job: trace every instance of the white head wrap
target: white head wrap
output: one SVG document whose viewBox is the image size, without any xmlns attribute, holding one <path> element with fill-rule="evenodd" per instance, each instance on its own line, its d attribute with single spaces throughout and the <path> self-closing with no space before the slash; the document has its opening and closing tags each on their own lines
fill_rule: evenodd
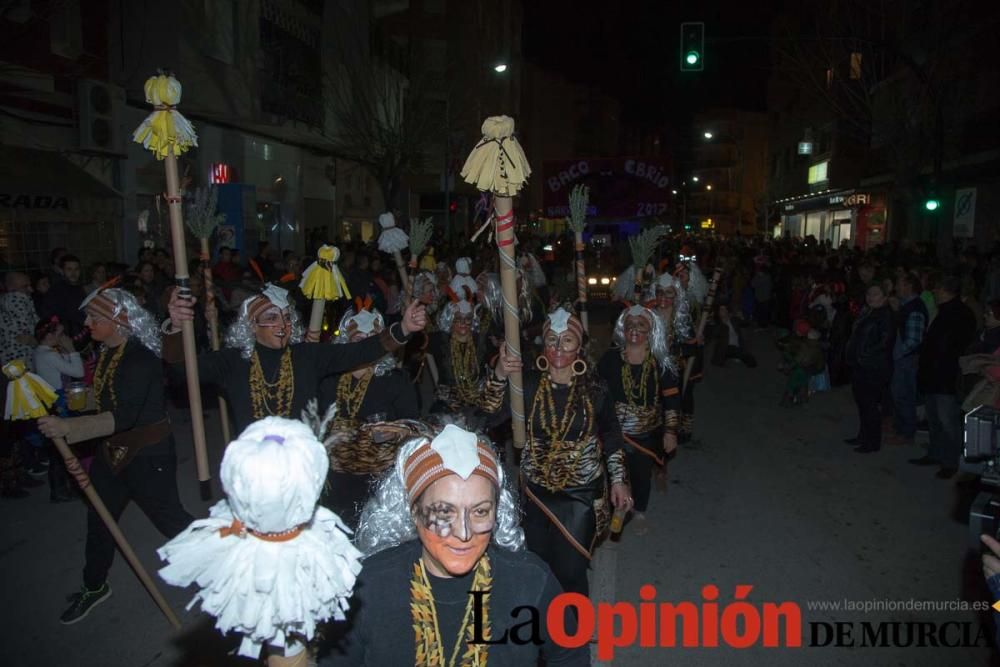
<svg viewBox="0 0 1000 667">
<path fill-rule="evenodd" d="M 317 625 L 332 617 L 342 621 L 360 568 L 360 552 L 349 542 L 348 530 L 335 513 L 316 505 L 326 479 L 329 455 L 309 427 L 297 421 L 272 417 L 251 424 L 226 450 L 220 472 L 227 498 L 211 508 L 209 518 L 194 521 L 187 529 L 158 550 L 160 557 L 170 563 L 160 570 L 160 576 L 171 585 L 186 586 L 196 583 L 199 589 L 190 605 L 201 602 L 202 609 L 217 618 L 216 627 L 223 633 L 234 631 L 243 635 L 239 655 L 257 658 L 264 643 L 285 648 L 286 656 L 303 650 L 292 635 L 313 639 Z M 282 542 L 271 537 L 297 531 L 295 536 Z"/>
</svg>

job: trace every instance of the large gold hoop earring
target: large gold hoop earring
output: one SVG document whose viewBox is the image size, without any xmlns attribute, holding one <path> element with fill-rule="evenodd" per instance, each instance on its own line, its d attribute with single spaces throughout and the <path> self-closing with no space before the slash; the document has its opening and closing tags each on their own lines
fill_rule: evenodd
<svg viewBox="0 0 1000 667">
<path fill-rule="evenodd" d="M 573 362 L 572 367 L 572 371 L 576 376 L 580 376 L 585 374 L 588 369 L 588 365 L 586 361 L 582 359 L 578 359 Z M 582 368 L 581 368 L 577 365 L 582 365 Z"/>
<path fill-rule="evenodd" d="M 549 363 L 547 359 L 544 355 L 539 355 L 536 359 L 535 365 L 538 370 L 543 373 L 549 371 Z"/>
</svg>

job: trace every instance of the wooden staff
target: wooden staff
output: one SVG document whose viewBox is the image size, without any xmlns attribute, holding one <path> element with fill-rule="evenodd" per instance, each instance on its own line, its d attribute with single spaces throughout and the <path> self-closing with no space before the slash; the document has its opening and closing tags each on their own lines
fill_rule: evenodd
<svg viewBox="0 0 1000 667">
<path fill-rule="evenodd" d="M 319 342 L 325 311 L 325 301 L 341 298 L 351 298 L 350 293 L 336 263 L 340 255 L 339 249 L 333 246 L 322 245 L 317 252 L 317 260 L 304 271 L 300 284 L 303 294 L 312 301 L 308 335 L 308 339 L 313 342 Z"/>
<path fill-rule="evenodd" d="M 508 355 L 521 361 L 519 307 L 517 295 L 517 268 L 515 256 L 514 216 L 512 199 L 526 182 L 531 170 L 521 147 L 514 135 L 514 120 L 505 116 L 487 118 L 482 127 L 483 137 L 470 154 L 461 172 L 462 177 L 480 190 L 494 194 L 494 213 L 504 311 L 505 341 Z M 524 398 L 522 373 L 518 371 L 509 375 L 510 399 L 514 447 L 522 449 L 526 441 Z"/>
<path fill-rule="evenodd" d="M 206 310 L 209 314 L 208 321 L 210 333 L 210 342 L 213 351 L 218 351 L 221 347 L 221 343 L 217 311 L 215 307 L 215 301 L 213 280 L 210 262 L 209 238 L 201 238 L 201 259 L 203 267 L 205 290 Z M 218 399 L 222 433 L 224 443 L 228 444 L 231 440 L 231 432 L 227 404 L 224 398 L 220 395 Z"/>
<path fill-rule="evenodd" d="M 73 477 L 111 534 L 121 552 L 139 579 L 174 629 L 181 629 L 181 623 L 138 558 L 117 524 L 91 483 L 90 479 L 69 447 L 64 438 L 58 436 L 52 440 L 63 459 L 68 471 Z"/>
<path fill-rule="evenodd" d="M 576 275 L 580 316 L 585 332 L 589 333 L 589 318 L 587 308 L 587 287 L 584 254 L 585 247 L 583 241 L 583 233 L 585 228 L 587 208 L 589 197 L 589 188 L 582 185 L 576 185 L 570 193 L 570 216 L 567 220 L 575 236 Z"/>
<path fill-rule="evenodd" d="M 175 268 L 175 281 L 181 298 L 191 299 L 181 197 L 178 176 L 177 156 L 197 144 L 197 138 L 192 125 L 175 109 L 181 98 L 181 85 L 173 76 L 162 73 L 147 80 L 144 87 L 146 99 L 155 109 L 133 134 L 134 141 L 141 144 L 165 162 L 168 208 Z M 207 482 L 211 479 L 206 444 L 193 321 L 185 320 L 181 324 L 187 384 L 198 478 L 202 483 L 202 495 L 208 495 Z"/>
<path fill-rule="evenodd" d="M 707 323 L 710 312 L 713 305 L 718 284 L 722 274 L 722 268 L 720 267 L 714 270 L 705 303 L 700 317 L 695 336 L 696 341 L 702 339 Z M 695 361 L 696 356 L 693 355 L 688 357 L 685 366 L 682 388 L 682 395 L 686 391 Z"/>
</svg>

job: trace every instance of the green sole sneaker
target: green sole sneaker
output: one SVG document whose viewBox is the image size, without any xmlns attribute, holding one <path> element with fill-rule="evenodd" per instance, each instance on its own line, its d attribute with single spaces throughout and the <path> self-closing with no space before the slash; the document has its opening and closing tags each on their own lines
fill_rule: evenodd
<svg viewBox="0 0 1000 667">
<path fill-rule="evenodd" d="M 90 612 L 95 607 L 111 597 L 112 591 L 108 584 L 104 583 L 99 589 L 92 591 L 82 587 L 81 591 L 70 596 L 70 606 L 60 617 L 60 623 L 66 625 L 72 625 L 84 619 Z"/>
</svg>

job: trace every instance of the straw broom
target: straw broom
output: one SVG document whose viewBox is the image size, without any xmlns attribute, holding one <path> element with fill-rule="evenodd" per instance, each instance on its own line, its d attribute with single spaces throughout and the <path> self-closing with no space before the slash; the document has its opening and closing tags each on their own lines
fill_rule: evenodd
<svg viewBox="0 0 1000 667">
<path fill-rule="evenodd" d="M 635 237 L 628 238 L 633 259 L 633 265 L 635 269 L 634 300 L 637 304 L 642 302 L 642 286 L 643 274 L 653 255 L 659 242 L 667 233 L 667 227 L 659 225 L 646 230 Z"/>
<path fill-rule="evenodd" d="M 182 207 L 178 175 L 177 156 L 197 145 L 197 137 L 191 124 L 175 109 L 181 98 L 182 86 L 173 76 L 162 73 L 146 80 L 144 90 L 147 103 L 153 104 L 154 110 L 133 133 L 134 142 L 140 143 L 165 164 L 168 209 L 175 269 L 175 279 L 181 298 L 191 299 Z M 193 321 L 187 320 L 181 323 L 186 374 L 198 478 L 202 485 L 202 496 L 210 496 L 207 483 L 211 478 L 208 461 Z"/>
<path fill-rule="evenodd" d="M 481 191 L 493 193 L 494 213 L 491 220 L 495 222 L 496 240 L 499 255 L 501 285 L 503 296 L 505 339 L 508 354 L 521 361 L 520 327 L 517 291 L 517 266 L 515 256 L 514 216 L 512 199 L 526 182 L 531 170 L 523 151 L 514 134 L 514 120 L 506 116 L 486 118 L 482 127 L 483 137 L 471 152 L 462 169 L 461 177 Z M 522 372 L 518 371 L 509 375 L 510 397 L 514 446 L 520 450 L 524 447 L 526 440 L 524 397 Z"/>
<path fill-rule="evenodd" d="M 300 284 L 303 294 L 312 301 L 308 335 L 308 340 L 315 342 L 319 341 L 325 310 L 325 301 L 351 297 L 345 281 L 336 263 L 340 255 L 339 249 L 333 246 L 322 245 L 317 252 L 317 260 L 304 271 Z"/>
<path fill-rule="evenodd" d="M 406 266 L 403 260 L 401 251 L 409 246 L 409 239 L 406 233 L 396 226 L 394 215 L 390 212 L 379 215 L 379 224 L 382 228 L 378 241 L 379 250 L 393 256 L 401 281 L 401 289 L 405 289 L 407 282 Z"/>
<path fill-rule="evenodd" d="M 209 315 L 208 319 L 212 351 L 218 351 L 221 345 L 217 310 L 213 307 L 215 299 L 210 261 L 209 239 L 217 226 L 224 223 L 226 218 L 225 214 L 216 214 L 218 192 L 216 187 L 206 189 L 198 188 L 195 192 L 194 201 L 188 205 L 186 220 L 188 227 L 200 241 L 200 258 L 202 265 L 205 288 L 206 311 Z M 225 399 L 220 395 L 218 399 L 222 433 L 224 443 L 231 442 L 231 432 L 227 405 Z"/>
<path fill-rule="evenodd" d="M 589 187 L 579 184 L 573 188 L 570 194 L 570 215 L 567 219 L 567 223 L 575 236 L 576 270 L 576 276 L 578 291 L 578 298 L 581 320 L 585 331 L 589 333 L 589 321 L 587 307 L 587 293 L 586 276 L 584 260 L 584 251 L 583 234 L 586 224 L 586 218 L 589 199 Z"/>
</svg>

